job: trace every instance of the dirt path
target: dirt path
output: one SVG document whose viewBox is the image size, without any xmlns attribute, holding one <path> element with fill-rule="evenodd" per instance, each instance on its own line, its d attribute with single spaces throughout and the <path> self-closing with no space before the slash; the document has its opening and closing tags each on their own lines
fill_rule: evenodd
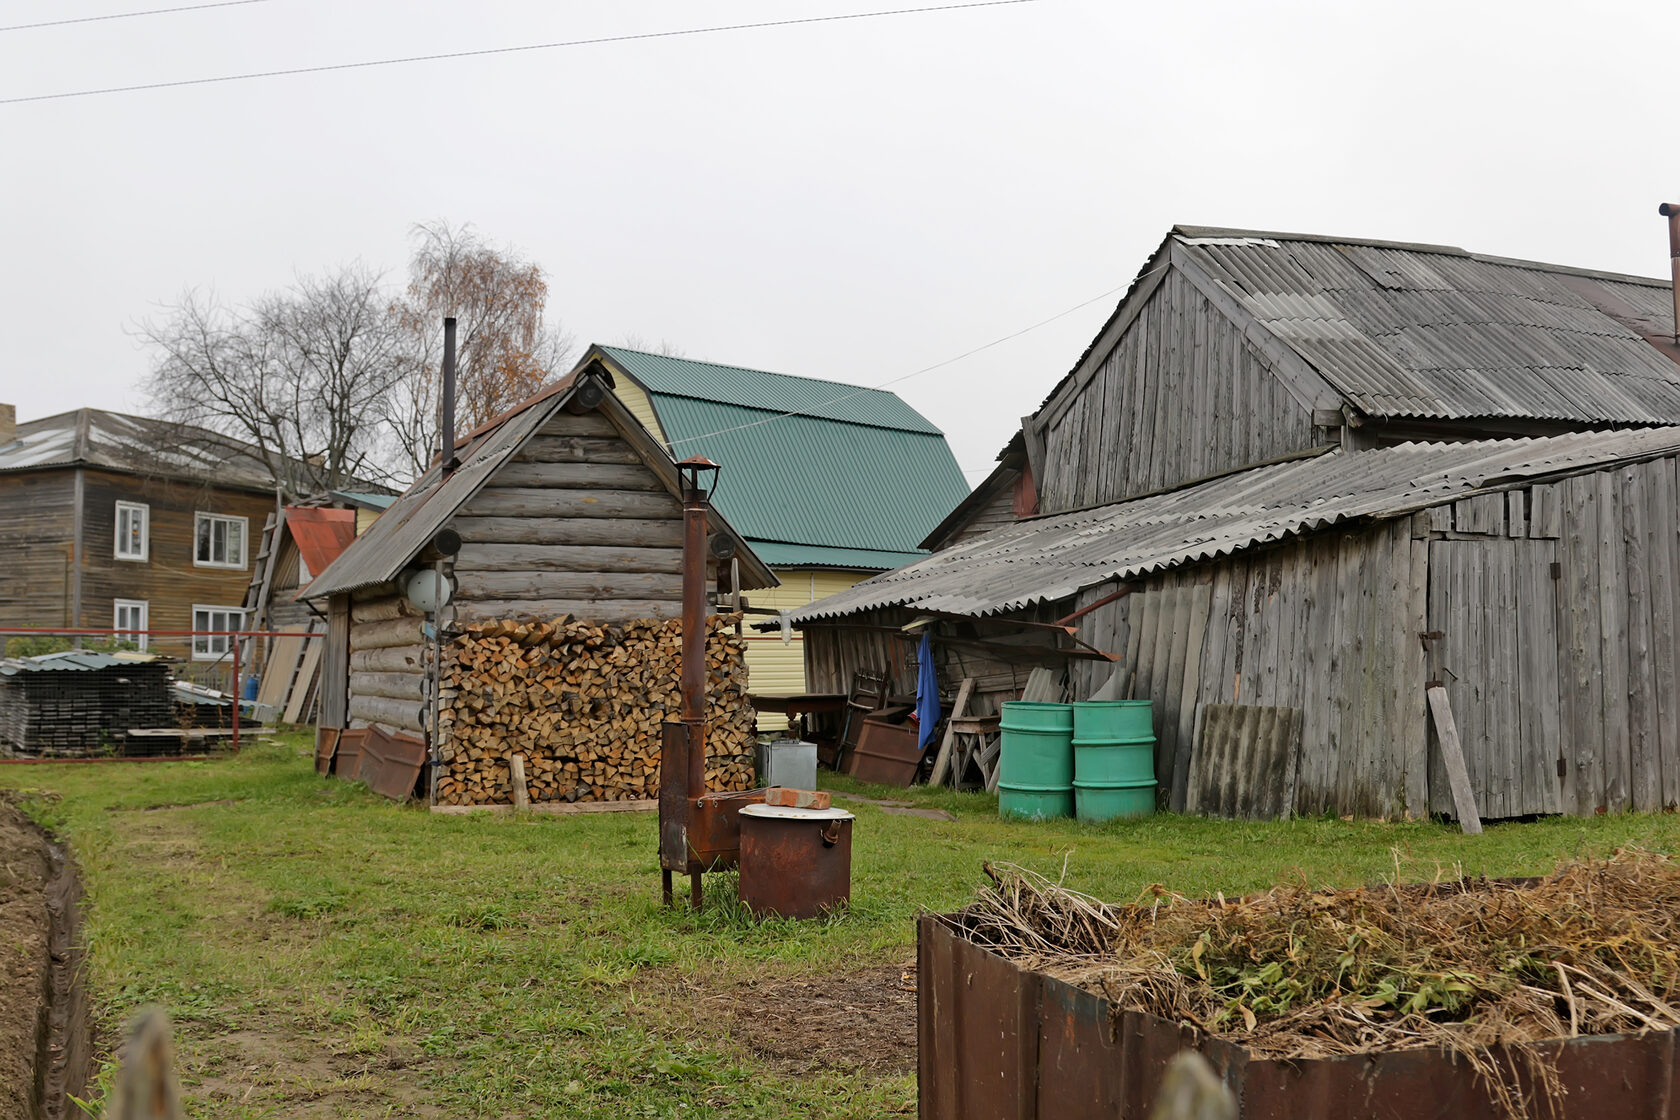
<svg viewBox="0 0 1680 1120">
<path fill-rule="evenodd" d="M 77 977 L 80 955 L 74 944 L 75 912 L 81 890 L 63 852 L 14 806 L 0 800 L 0 1112 L 7 1116 L 56 1120 L 67 1113 L 66 1092 L 84 1091 L 89 1059 L 88 1015 Z"/>
</svg>

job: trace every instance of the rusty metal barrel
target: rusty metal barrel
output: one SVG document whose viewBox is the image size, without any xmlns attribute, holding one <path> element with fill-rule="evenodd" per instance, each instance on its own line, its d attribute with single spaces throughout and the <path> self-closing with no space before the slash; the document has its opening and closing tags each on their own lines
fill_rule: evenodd
<svg viewBox="0 0 1680 1120">
<path fill-rule="evenodd" d="M 849 902 L 853 814 L 843 810 L 798 808 L 757 804 L 740 809 L 739 897 L 757 917 L 777 916 L 799 919 L 817 918 Z"/>
</svg>

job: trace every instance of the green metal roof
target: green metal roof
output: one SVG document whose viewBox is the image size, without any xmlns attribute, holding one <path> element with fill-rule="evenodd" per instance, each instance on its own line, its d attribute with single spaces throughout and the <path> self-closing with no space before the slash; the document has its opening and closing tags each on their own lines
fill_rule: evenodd
<svg viewBox="0 0 1680 1120">
<path fill-rule="evenodd" d="M 882 569 L 897 568 L 926 554 L 916 546 L 969 491 L 941 431 L 891 392 L 603 347 L 608 357 L 643 386 L 678 459 L 700 454 L 722 465 L 715 503 L 768 565 Z"/>
<path fill-rule="evenodd" d="M 333 495 L 354 502 L 362 503 L 382 509 L 388 508 L 394 502 L 399 495 L 368 492 L 344 491 L 332 491 Z"/>
<path fill-rule="evenodd" d="M 807 416 L 940 436 L 944 433 L 893 393 L 836 382 L 670 357 L 615 347 L 596 347 L 638 381 L 648 393 L 677 396 L 781 413 L 797 413 Z"/>
</svg>

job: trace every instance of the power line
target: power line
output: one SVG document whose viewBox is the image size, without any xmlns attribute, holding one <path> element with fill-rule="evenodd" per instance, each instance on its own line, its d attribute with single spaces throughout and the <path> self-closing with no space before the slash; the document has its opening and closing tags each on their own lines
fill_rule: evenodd
<svg viewBox="0 0 1680 1120">
<path fill-rule="evenodd" d="M 0 26 L 0 33 L 107 21 L 247 5 L 268 2 L 268 0 L 219 0 L 219 2 L 117 13 L 95 16 L 55 20 L 6 26 Z"/>
<path fill-rule="evenodd" d="M 1029 333 L 1120 292 L 1166 266 L 1161 265 L 1138 276 L 1133 280 L 1096 295 L 1038 322 L 988 342 L 950 358 L 870 387 L 863 387 L 827 402 L 800 410 L 780 413 L 757 420 L 712 432 L 669 441 L 672 446 L 698 441 L 759 426 L 792 416 L 807 415 L 814 409 L 828 407 L 870 392 L 876 392 L 944 367 Z"/>
<path fill-rule="evenodd" d="M 414 63 L 501 55 L 564 48 L 683 37 L 738 31 L 784 27 L 1036 3 L 1042 0 L 972 0 L 962 3 L 704 27 L 512 46 L 275 70 L 25 96 L 0 99 L 0 105 L 59 100 L 152 90 L 410 64 Z"/>
</svg>

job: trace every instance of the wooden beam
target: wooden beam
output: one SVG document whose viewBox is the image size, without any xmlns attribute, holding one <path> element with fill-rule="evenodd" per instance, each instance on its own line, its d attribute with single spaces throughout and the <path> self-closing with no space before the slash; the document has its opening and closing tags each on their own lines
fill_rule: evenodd
<svg viewBox="0 0 1680 1120">
<path fill-rule="evenodd" d="M 583 546 L 613 546 L 681 548 L 683 528 L 681 517 L 675 514 L 668 518 L 648 519 L 620 518 L 552 518 L 535 520 L 516 516 L 457 516 L 451 523 L 465 543 L 474 543 Z"/>
<path fill-rule="evenodd" d="M 524 765 L 524 755 L 514 753 L 510 758 L 510 779 L 513 807 L 518 810 L 527 810 L 530 805 Z"/>
<path fill-rule="evenodd" d="M 475 515 L 538 518 L 681 518 L 681 505 L 669 494 L 664 492 L 508 487 L 497 485 L 484 488 L 468 503 L 467 510 Z"/>
<path fill-rule="evenodd" d="M 608 572 L 681 574 L 682 554 L 680 548 L 656 547 L 623 547 L 582 545 L 560 548 L 549 545 L 506 543 L 464 543 L 455 560 L 455 571 L 500 572 Z"/>
<path fill-rule="evenodd" d="M 961 682 L 956 700 L 947 723 L 943 738 L 928 783 L 931 787 L 944 784 L 950 765 L 955 736 L 955 722 L 963 716 L 974 684 L 972 677 L 965 677 Z"/>
<path fill-rule="evenodd" d="M 1480 834 L 1482 830 L 1466 763 L 1450 707 L 1447 691 L 1443 685 L 1437 683 L 1427 686 L 1427 696 L 1431 715 L 1434 721 L 1451 792 L 1460 824 L 1464 833 L 1473 835 Z"/>
</svg>

